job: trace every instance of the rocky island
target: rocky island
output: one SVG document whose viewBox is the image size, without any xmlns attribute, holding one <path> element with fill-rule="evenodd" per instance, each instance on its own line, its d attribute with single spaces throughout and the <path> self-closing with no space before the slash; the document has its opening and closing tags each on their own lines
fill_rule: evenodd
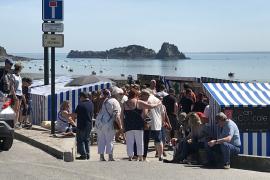
<svg viewBox="0 0 270 180">
<path fill-rule="evenodd" d="M 30 58 L 23 57 L 10 55 L 6 52 L 5 48 L 0 46 L 0 62 L 6 61 L 5 60 L 6 58 L 10 58 L 14 60 L 15 61 L 28 61 L 33 59 Z"/>
<path fill-rule="evenodd" d="M 115 48 L 105 51 L 76 51 L 72 50 L 68 53 L 67 58 L 90 58 L 111 59 L 169 59 L 167 60 L 174 59 L 187 59 L 184 53 L 180 52 L 176 46 L 172 44 L 167 43 L 163 43 L 158 53 L 156 53 L 153 49 L 149 49 L 142 46 L 136 45 L 131 45 L 124 47 Z"/>
</svg>

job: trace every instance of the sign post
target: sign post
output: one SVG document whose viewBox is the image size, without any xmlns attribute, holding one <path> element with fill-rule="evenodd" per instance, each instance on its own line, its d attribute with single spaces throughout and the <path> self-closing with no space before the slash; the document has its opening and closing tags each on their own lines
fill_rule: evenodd
<svg viewBox="0 0 270 180">
<path fill-rule="evenodd" d="M 48 47 L 44 47 L 44 85 L 49 85 L 49 49 Z M 44 32 L 44 34 L 48 34 L 48 32 Z M 45 24 L 47 21 L 44 21 Z"/>
<path fill-rule="evenodd" d="M 42 18 L 44 22 L 42 26 L 42 29 L 44 33 L 43 36 L 42 41 L 44 49 L 44 61 L 47 61 L 48 64 L 48 48 L 51 48 L 51 116 L 51 134 L 55 134 L 55 129 L 56 113 L 57 115 L 55 103 L 56 98 L 55 93 L 55 48 L 57 47 L 59 48 L 64 47 L 64 35 L 62 34 L 55 34 L 55 32 L 63 32 L 63 23 L 55 23 L 55 21 L 63 21 L 63 0 L 43 0 L 42 7 Z M 44 62 L 44 84 L 48 83 L 49 79 L 49 65 Z M 48 23 L 49 20 L 52 23 Z"/>
<path fill-rule="evenodd" d="M 55 127 L 56 115 L 57 113 L 55 109 L 56 109 L 55 102 L 55 97 L 56 99 L 55 92 L 55 47 L 51 47 L 51 104 L 52 102 L 51 107 L 52 108 L 51 111 L 52 116 L 51 123 L 51 134 L 55 134 Z M 50 34 L 54 34 L 53 32 Z"/>
</svg>

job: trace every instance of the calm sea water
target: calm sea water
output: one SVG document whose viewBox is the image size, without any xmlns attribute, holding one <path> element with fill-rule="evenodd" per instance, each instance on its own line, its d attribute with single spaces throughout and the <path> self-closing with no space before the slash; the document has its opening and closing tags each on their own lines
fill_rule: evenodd
<svg viewBox="0 0 270 180">
<path fill-rule="evenodd" d="M 143 60 L 145 59 L 136 60 L 100 59 L 70 59 L 66 58 L 66 54 L 56 54 L 56 73 L 59 74 L 84 75 L 88 75 L 95 71 L 97 75 L 112 76 L 119 76 L 122 74 L 126 75 L 146 74 L 187 77 L 207 77 L 247 81 L 270 81 L 270 52 L 263 53 L 186 53 L 186 55 L 192 59 L 184 60 Z M 29 72 L 42 73 L 43 64 L 43 60 L 35 60 L 28 62 L 23 62 L 24 67 L 23 72 Z M 38 54 L 28 53 L 26 54 L 17 54 L 17 55 L 41 59 L 43 58 L 43 54 Z M 228 72 L 233 72 L 235 77 L 231 78 L 228 77 Z M 73 72 L 68 72 L 69 68 L 73 70 Z"/>
</svg>

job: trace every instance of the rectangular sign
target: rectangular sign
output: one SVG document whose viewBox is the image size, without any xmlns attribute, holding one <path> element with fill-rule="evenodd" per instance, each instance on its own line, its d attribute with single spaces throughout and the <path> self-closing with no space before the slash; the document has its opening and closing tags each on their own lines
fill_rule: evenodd
<svg viewBox="0 0 270 180">
<path fill-rule="evenodd" d="M 64 47 L 64 35 L 62 34 L 43 34 L 43 47 L 55 47 L 60 48 Z"/>
<path fill-rule="evenodd" d="M 262 132 L 269 131 L 270 129 L 270 109 L 265 107 L 257 107 L 253 108 L 243 107 L 241 108 L 239 108 L 231 109 L 232 121 L 233 119 L 236 123 L 238 127 L 241 132 Z M 225 109 L 224 113 L 226 111 Z"/>
<path fill-rule="evenodd" d="M 43 0 L 42 3 L 42 17 L 43 21 L 63 21 L 63 15 L 64 11 L 63 0 Z"/>
<path fill-rule="evenodd" d="M 43 22 L 42 27 L 43 32 L 63 32 L 64 30 L 64 24 L 62 23 L 44 23 Z"/>
</svg>

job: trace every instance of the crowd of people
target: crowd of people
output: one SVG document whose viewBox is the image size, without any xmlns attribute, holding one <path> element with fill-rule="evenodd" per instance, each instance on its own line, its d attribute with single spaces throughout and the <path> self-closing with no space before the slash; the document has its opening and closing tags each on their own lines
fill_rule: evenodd
<svg viewBox="0 0 270 180">
<path fill-rule="evenodd" d="M 3 96 L 8 98 L 9 99 L 8 103 L 10 104 L 13 109 L 15 113 L 15 117 L 14 126 L 15 128 L 19 128 L 23 127 L 27 128 L 31 128 L 30 112 L 31 110 L 31 98 L 30 93 L 31 89 L 30 87 L 32 83 L 32 79 L 30 78 L 22 78 L 20 74 L 22 69 L 23 69 L 23 66 L 19 63 L 13 64 L 15 63 L 10 59 L 6 59 L 5 62 L 5 66 L 2 68 L 0 68 L 0 91 L 3 95 Z M 14 65 L 14 69 L 12 69 L 13 65 Z"/>
<path fill-rule="evenodd" d="M 222 162 L 224 168 L 230 168 L 230 157 L 239 153 L 241 144 L 240 140 L 239 131 L 236 125 L 232 120 L 228 119 L 224 113 L 219 113 L 216 118 L 219 129 L 218 137 L 212 135 L 208 123 L 209 111 L 208 98 L 201 92 L 195 94 L 191 88 L 186 83 L 183 92 L 176 94 L 174 89 L 170 88 L 167 93 L 165 86 L 161 84 L 158 90 L 156 88 L 156 81 L 152 80 L 149 85 L 133 84 L 128 84 L 121 88 L 116 86 L 109 90 L 105 90 L 88 94 L 83 91 L 80 95 L 84 101 L 89 101 L 88 108 L 78 106 L 75 113 L 69 113 L 68 106 L 63 104 L 60 113 L 58 120 L 61 124 L 61 117 L 65 117 L 66 127 L 62 131 L 65 133 L 76 133 L 78 145 L 78 152 L 82 155 L 77 159 L 89 159 L 89 133 L 94 123 L 97 134 L 98 153 L 100 156 L 100 161 L 106 161 L 105 154 L 108 154 L 108 161 L 115 161 L 113 154 L 114 148 L 114 142 L 118 141 L 126 144 L 127 154 L 128 160 L 148 161 L 147 156 L 148 152 L 149 140 L 152 139 L 154 143 L 158 160 L 167 163 L 204 163 L 207 165 L 216 165 L 216 163 Z M 166 153 L 163 149 L 170 148 L 174 149 L 174 155 L 173 160 L 165 160 Z M 83 118 L 90 125 L 78 127 Z M 215 158 L 216 154 L 220 154 L 223 159 Z M 199 152 L 204 152 L 206 161 L 202 160 L 203 153 Z M 83 131 L 84 140 L 80 139 L 82 137 L 80 131 Z M 93 115 L 95 122 L 90 124 Z M 77 128 L 75 121 L 77 116 Z M 86 131 L 83 129 L 89 127 Z M 85 114 L 89 115 L 85 118 Z M 83 111 L 77 109 L 84 109 Z"/>
<path fill-rule="evenodd" d="M 67 100 L 62 103 L 57 116 L 56 127 L 57 132 L 62 133 L 67 136 L 76 136 L 78 152 L 81 155 L 76 159 L 85 160 L 90 158 L 89 151 L 89 145 L 90 133 L 93 127 L 96 129 L 97 135 L 98 153 L 100 156 L 100 161 L 106 161 L 105 154 L 108 154 L 108 161 L 115 161 L 113 154 L 114 148 L 114 142 L 118 141 L 126 144 L 127 154 L 128 160 L 149 161 L 147 158 L 150 138 L 154 141 L 157 159 L 166 163 L 203 163 L 209 165 L 214 165 L 221 162 L 225 169 L 230 168 L 230 157 L 239 153 L 241 145 L 239 131 L 237 125 L 222 112 L 216 115 L 216 120 L 218 128 L 217 135 L 213 135 L 209 127 L 209 107 L 207 97 L 201 92 L 195 94 L 189 85 L 185 83 L 183 92 L 176 93 L 175 89 L 171 88 L 167 91 L 164 84 L 160 84 L 158 90 L 156 80 L 151 80 L 148 85 L 130 82 L 121 88 L 116 86 L 110 89 L 89 93 L 81 92 L 79 96 L 80 102 L 76 108 L 75 112 L 70 112 L 70 104 Z M 4 69 L 0 69 L 0 91 L 6 96 L 11 99 L 11 104 L 16 114 L 15 123 L 15 128 L 24 127 L 31 127 L 29 116 L 31 109 L 30 87 L 32 83 L 31 78 L 21 78 L 20 73 L 23 67 L 18 63 L 14 65 L 14 69 L 12 70 L 13 63 L 10 59 L 6 59 Z M 172 160 L 165 160 L 166 154 L 165 148 L 174 149 L 174 156 Z M 202 160 L 203 153 L 204 151 L 206 161 Z M 223 158 L 216 158 L 218 153 Z"/>
</svg>

